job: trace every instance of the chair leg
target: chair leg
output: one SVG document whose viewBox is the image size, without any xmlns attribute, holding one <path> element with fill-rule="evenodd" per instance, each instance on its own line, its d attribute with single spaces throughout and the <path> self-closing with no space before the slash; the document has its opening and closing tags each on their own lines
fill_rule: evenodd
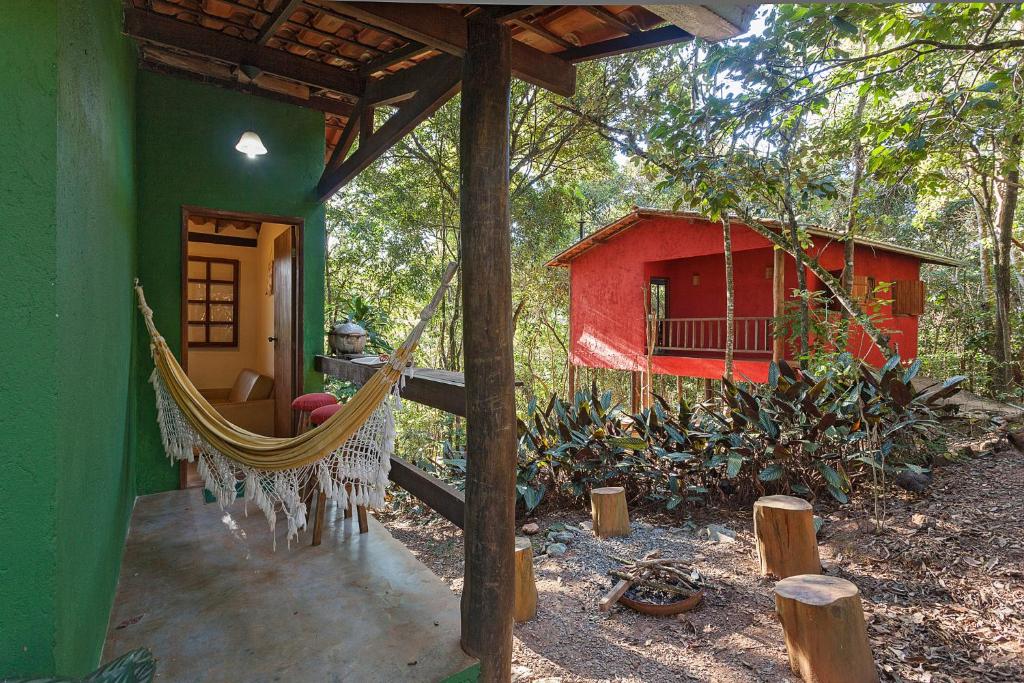
<svg viewBox="0 0 1024 683">
<path fill-rule="evenodd" d="M 321 492 L 316 493 L 316 508 L 314 514 L 314 522 L 311 546 L 317 546 L 321 545 L 323 529 L 325 525 L 325 516 L 327 504 L 326 496 Z"/>
<path fill-rule="evenodd" d="M 357 506 L 357 510 L 359 530 L 360 534 L 368 533 L 368 527 L 367 512 L 365 506 L 359 505 L 361 506 Z"/>
<path fill-rule="evenodd" d="M 351 484 L 346 484 L 346 492 L 348 493 L 349 501 L 346 509 L 344 515 L 344 519 L 351 519 L 353 515 L 352 510 L 351 497 L 352 489 Z"/>
</svg>

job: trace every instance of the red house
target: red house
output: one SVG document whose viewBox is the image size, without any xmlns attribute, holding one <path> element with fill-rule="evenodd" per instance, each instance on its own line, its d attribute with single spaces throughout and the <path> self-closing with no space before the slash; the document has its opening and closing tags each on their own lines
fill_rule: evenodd
<svg viewBox="0 0 1024 683">
<path fill-rule="evenodd" d="M 547 266 L 570 268 L 570 363 L 574 366 L 625 370 L 637 373 L 646 371 L 649 350 L 653 373 L 696 378 L 721 378 L 724 372 L 726 303 L 722 227 L 693 213 L 637 209 L 580 240 L 550 261 Z M 775 356 L 792 357 L 794 351 L 773 337 L 774 319 L 798 286 L 794 260 L 744 224 L 732 222 L 735 297 L 735 376 L 758 382 L 766 381 L 769 361 Z M 880 327 L 888 332 L 904 360 L 917 356 L 918 318 L 923 312 L 924 286 L 920 278 L 920 264 L 959 265 L 954 259 L 865 238 L 856 239 L 854 294 L 863 301 L 871 300 L 878 313 Z M 838 233 L 810 227 L 812 245 L 806 250 L 837 278 L 842 273 L 844 248 Z M 859 327 L 851 331 L 849 350 L 870 363 L 881 364 L 882 357 Z M 827 292 L 827 287 L 808 270 L 808 289 Z M 887 294 L 874 294 L 881 283 L 890 283 Z M 647 343 L 653 335 L 653 350 Z"/>
</svg>

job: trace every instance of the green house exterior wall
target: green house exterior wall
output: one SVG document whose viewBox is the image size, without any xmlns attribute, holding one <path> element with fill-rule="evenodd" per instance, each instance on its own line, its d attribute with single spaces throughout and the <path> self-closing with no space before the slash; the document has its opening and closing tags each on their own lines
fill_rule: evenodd
<svg viewBox="0 0 1024 683">
<path fill-rule="evenodd" d="M 0 300 L 3 379 L 0 385 L 0 638 L 0 677 L 62 674 L 77 677 L 98 666 L 115 589 L 124 540 L 135 495 L 177 487 L 177 479 L 160 446 L 149 377 L 148 343 L 134 307 L 130 284 L 136 274 L 142 278 L 162 329 L 176 349 L 179 340 L 180 214 L 182 204 L 301 217 L 305 220 L 304 321 L 308 388 L 318 383 L 308 359 L 323 345 L 324 216 L 312 192 L 323 165 L 324 135 L 322 114 L 183 80 L 137 71 L 134 47 L 121 33 L 121 0 L 8 0 L 0 14 L 0 159 L 0 239 L 5 256 Z M 251 162 L 232 148 L 244 128 L 258 130 L 271 154 Z"/>
<path fill-rule="evenodd" d="M 134 187 L 134 51 L 120 33 L 120 2 L 39 2 L 21 0 L 5 3 L 0 28 L 0 131 L 0 156 L 7 161 L 0 171 L 0 206 L 5 263 L 2 293 L 4 374 L 0 427 L 5 439 L 0 461 L 0 642 L 0 675 L 61 673 L 76 675 L 92 669 L 99 660 L 134 492 L 129 389 L 134 320 L 126 289 L 134 269 L 136 217 Z"/>
<path fill-rule="evenodd" d="M 0 29 L 0 110 L 0 188 L 0 247 L 5 255 L 0 301 L 5 319 L 0 327 L 3 379 L 0 383 L 0 433 L 4 433 L 0 457 L 0 650 L 0 675 L 45 671 L 53 668 L 55 631 L 56 438 L 51 421 L 56 408 L 56 389 L 53 379 L 57 344 L 54 336 L 56 260 L 57 51 L 56 5 L 22 0 L 4 5 Z"/>
<path fill-rule="evenodd" d="M 322 379 L 312 373 L 311 356 L 324 346 L 323 324 L 324 210 L 312 192 L 323 169 L 324 119 L 318 112 L 209 86 L 184 79 L 140 71 L 138 83 L 137 133 L 139 234 L 138 270 L 158 327 L 175 353 L 180 353 L 181 215 L 182 205 L 304 218 L 304 342 L 307 373 L 305 389 L 315 388 Z M 137 478 L 139 495 L 177 488 L 178 470 L 167 462 L 156 424 L 155 405 L 148 379 L 153 367 L 147 352 L 139 354 L 135 364 L 138 402 Z M 239 137 L 246 129 L 257 131 L 270 153 L 252 160 L 233 149 Z M 137 328 L 138 349 L 149 349 L 144 328 Z"/>
</svg>

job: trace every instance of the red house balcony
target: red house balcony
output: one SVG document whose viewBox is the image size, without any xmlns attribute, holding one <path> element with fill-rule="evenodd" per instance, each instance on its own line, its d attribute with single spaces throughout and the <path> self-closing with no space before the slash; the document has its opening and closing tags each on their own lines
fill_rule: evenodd
<svg viewBox="0 0 1024 683">
<path fill-rule="evenodd" d="M 695 355 L 709 357 L 725 356 L 728 325 L 726 317 L 705 317 L 701 318 L 652 318 L 650 328 L 655 334 L 654 353 L 660 355 Z M 733 348 L 736 355 L 742 355 L 771 357 L 774 333 L 774 319 L 770 317 L 735 317 L 733 326 L 734 338 Z"/>
</svg>

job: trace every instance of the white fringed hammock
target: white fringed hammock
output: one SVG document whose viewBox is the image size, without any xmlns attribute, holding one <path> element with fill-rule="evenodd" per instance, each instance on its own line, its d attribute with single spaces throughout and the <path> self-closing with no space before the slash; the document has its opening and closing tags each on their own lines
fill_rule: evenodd
<svg viewBox="0 0 1024 683">
<path fill-rule="evenodd" d="M 199 476 L 223 509 L 234 502 L 240 490 L 247 505 L 250 501 L 265 514 L 273 534 L 279 510 L 287 520 L 289 543 L 307 525 L 305 495 L 315 488 L 343 508 L 349 505 L 383 506 L 395 436 L 394 414 L 402 382 L 410 371 L 407 365 L 430 318 L 438 306 L 457 267 L 453 262 L 446 270 L 440 286 L 406 340 L 380 369 L 330 418 L 319 427 L 290 438 L 267 437 L 249 432 L 225 420 L 193 385 L 156 328 L 140 283 L 134 282 L 139 306 L 151 338 L 151 352 L 155 367 L 151 380 L 156 396 L 157 416 L 165 450 L 172 462 L 195 462 Z"/>
</svg>

